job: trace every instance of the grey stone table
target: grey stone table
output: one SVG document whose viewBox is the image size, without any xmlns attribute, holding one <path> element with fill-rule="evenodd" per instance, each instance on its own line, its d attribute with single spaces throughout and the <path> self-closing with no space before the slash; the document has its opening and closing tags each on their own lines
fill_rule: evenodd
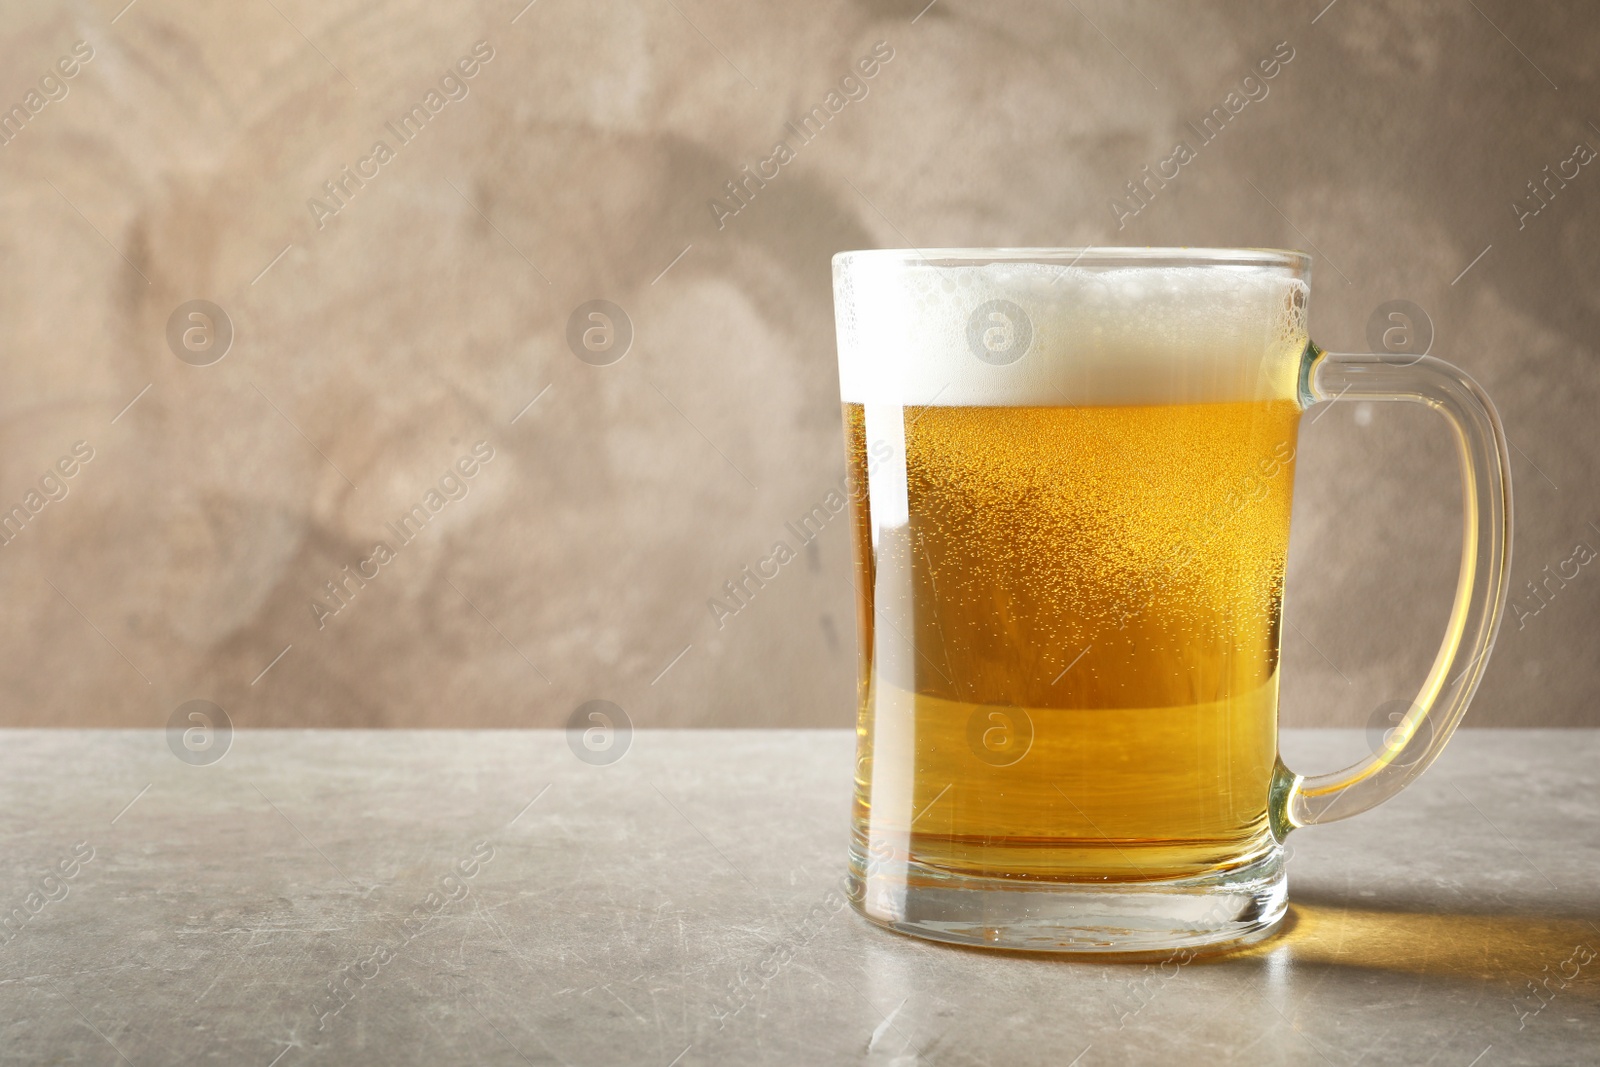
<svg viewBox="0 0 1600 1067">
<path fill-rule="evenodd" d="M 579 762 L 561 732 L 239 732 L 224 759 L 205 767 L 180 763 L 159 732 L 0 731 L 0 908 L 0 1062 L 112 1064 L 637 1064 L 661 1067 L 707 1064 L 1429 1064 L 1447 1067 L 1600 1063 L 1600 849 L 1600 734 L 1575 731 L 1463 731 L 1436 767 L 1396 801 L 1359 819 L 1295 834 L 1288 930 L 1235 956 L 1170 965 L 1088 963 L 951 948 L 881 932 L 838 903 L 854 739 L 844 731 L 637 732 L 624 759 L 604 767 Z M 1359 753 L 1358 732 L 1287 733 L 1285 759 L 1300 770 L 1327 770 Z"/>
</svg>

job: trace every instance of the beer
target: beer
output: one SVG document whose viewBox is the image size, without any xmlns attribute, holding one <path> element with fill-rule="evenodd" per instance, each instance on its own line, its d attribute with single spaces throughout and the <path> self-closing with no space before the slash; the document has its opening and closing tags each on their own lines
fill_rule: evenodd
<svg viewBox="0 0 1600 1067">
<path fill-rule="evenodd" d="M 855 824 L 864 837 L 872 826 L 872 790 L 908 793 L 915 826 L 877 828 L 909 831 L 911 855 L 922 864 L 971 874 L 1068 880 L 1178 878 L 1234 861 L 1267 838 L 1267 796 L 1275 761 L 1278 647 L 1298 404 L 1278 400 L 1184 405 L 1087 407 L 908 407 L 905 444 L 909 519 L 902 537 L 882 539 L 874 556 L 865 506 L 855 509 L 854 539 L 863 649 Z M 903 707 L 915 755 L 911 762 L 874 760 L 875 710 Z M 845 418 L 852 475 L 865 486 L 869 459 L 863 406 L 846 404 Z M 905 576 L 901 604 L 875 604 L 879 568 Z M 909 643 L 912 656 L 874 657 L 870 651 L 883 641 Z"/>
<path fill-rule="evenodd" d="M 850 901 L 865 919 L 906 934 L 965 945 L 1066 953 L 1158 954 L 1259 941 L 1287 914 L 1284 836 L 1296 828 L 1351 816 L 1394 796 L 1437 756 L 1476 688 L 1505 604 L 1511 541 L 1509 454 L 1493 405 L 1464 372 L 1430 356 L 1325 353 L 1306 337 L 1310 258 L 1301 252 L 1261 249 L 877 249 L 834 256 L 834 288 L 860 637 L 857 761 L 848 878 Z M 1450 421 L 1460 449 L 1465 526 L 1462 567 L 1445 639 L 1416 700 L 1381 749 L 1344 770 L 1304 777 L 1283 767 L 1276 744 L 1280 633 L 1298 425 L 1306 405 L 1345 398 L 1424 403 Z"/>
<path fill-rule="evenodd" d="M 1081 278 L 1013 264 L 948 269 L 954 284 L 909 295 L 893 287 L 865 296 L 871 277 L 846 277 L 840 297 L 877 316 L 863 325 L 841 315 L 840 342 L 861 652 L 853 851 L 859 875 L 872 855 L 900 857 L 911 874 L 1055 883 L 1135 883 L 1187 878 L 1249 863 L 1276 847 L 1267 818 L 1276 756 L 1279 636 L 1298 417 L 1294 370 L 1304 344 L 1304 286 L 1278 276 L 1261 283 L 1148 270 Z M 1020 337 L 1028 344 L 1021 358 L 1005 350 Z"/>
</svg>

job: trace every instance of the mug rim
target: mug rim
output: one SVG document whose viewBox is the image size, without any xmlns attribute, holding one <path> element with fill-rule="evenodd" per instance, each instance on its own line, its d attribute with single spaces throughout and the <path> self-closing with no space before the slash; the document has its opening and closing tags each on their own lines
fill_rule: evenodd
<svg viewBox="0 0 1600 1067">
<path fill-rule="evenodd" d="M 1116 246 L 1083 246 L 1073 247 L 882 248 L 842 251 L 831 257 L 836 269 L 859 261 L 896 262 L 909 265 L 944 266 L 976 266 L 991 263 L 1029 263 L 1052 264 L 1089 269 L 1133 266 L 1282 268 L 1301 275 L 1309 274 L 1311 255 L 1297 249 L 1251 248 Z"/>
</svg>

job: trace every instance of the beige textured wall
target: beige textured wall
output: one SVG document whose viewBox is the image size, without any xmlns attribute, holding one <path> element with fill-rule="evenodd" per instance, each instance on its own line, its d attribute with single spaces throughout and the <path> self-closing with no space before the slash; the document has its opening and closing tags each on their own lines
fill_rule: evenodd
<svg viewBox="0 0 1600 1067">
<path fill-rule="evenodd" d="M 1303 247 L 1318 254 L 1311 326 L 1325 347 L 1364 349 L 1368 317 L 1385 300 L 1413 300 L 1432 317 L 1436 352 L 1462 363 L 1495 395 L 1517 452 L 1516 589 L 1582 542 L 1600 547 L 1595 487 L 1600 167 L 1589 166 L 1521 224 L 1511 204 L 1581 141 L 1600 147 L 1595 67 L 1600 25 L 1591 5 L 1435 2 L 968 3 L 739 4 L 702 0 L 311 3 L 94 2 L 9 6 L 0 42 L 0 105 L 20 104 L 80 39 L 94 54 L 0 151 L 0 505 L 17 505 L 79 440 L 94 453 L 0 552 L 0 723 L 158 726 L 183 700 L 214 699 L 241 725 L 556 725 L 588 698 L 612 699 L 639 724 L 845 725 L 851 717 L 853 621 L 844 528 L 831 528 L 720 630 L 706 602 L 843 475 L 827 258 L 840 249 L 898 245 L 1203 244 Z M 1423 411 L 1333 407 L 1303 435 L 1285 649 L 1288 722 L 1360 725 L 1376 705 L 1414 691 L 1442 628 L 1459 542 L 1454 461 L 1445 432 Z M 1586 568 L 1535 615 L 1508 623 L 1469 723 L 1593 724 L 1600 572 Z M 1294 57 L 1166 189 L 1120 229 L 1110 201 L 1283 42 Z M 311 603 L 481 440 L 494 458 L 321 630 Z M 622 306 L 636 334 L 624 359 L 606 367 L 581 363 L 565 340 L 573 309 L 597 298 Z M 226 357 L 207 367 L 179 361 L 166 340 L 169 316 L 195 298 L 222 307 L 236 334 Z M 812 142 L 785 131 L 881 42 L 894 54 Z M 494 53 L 409 144 L 386 130 L 481 41 Z M 737 215 L 710 209 L 728 181 L 789 137 L 796 155 Z M 395 152 L 337 213 L 316 219 L 307 202 L 384 139 Z"/>
</svg>

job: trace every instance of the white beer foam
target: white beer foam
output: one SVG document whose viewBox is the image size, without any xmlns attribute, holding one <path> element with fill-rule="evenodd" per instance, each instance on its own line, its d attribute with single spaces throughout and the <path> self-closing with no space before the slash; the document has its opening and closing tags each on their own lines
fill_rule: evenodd
<svg viewBox="0 0 1600 1067">
<path fill-rule="evenodd" d="M 1299 358 L 1305 347 L 1308 286 L 1302 276 L 1288 266 L 1207 264 L 1084 268 L 1037 262 L 933 263 L 905 257 L 845 254 L 833 261 L 842 401 L 866 404 L 997 406 L 1115 405 L 1295 398 Z"/>
</svg>

